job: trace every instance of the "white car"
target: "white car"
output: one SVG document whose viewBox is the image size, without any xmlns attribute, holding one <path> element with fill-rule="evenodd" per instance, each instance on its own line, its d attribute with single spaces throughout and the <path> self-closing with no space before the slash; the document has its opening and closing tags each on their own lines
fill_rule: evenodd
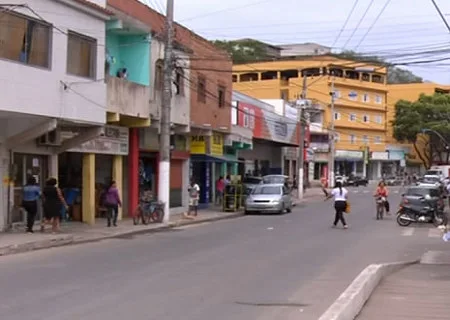
<svg viewBox="0 0 450 320">
<path fill-rule="evenodd" d="M 347 177 L 345 176 L 341 176 L 339 175 L 335 177 L 335 182 L 341 182 L 341 183 L 343 186 L 347 184 Z"/>
</svg>

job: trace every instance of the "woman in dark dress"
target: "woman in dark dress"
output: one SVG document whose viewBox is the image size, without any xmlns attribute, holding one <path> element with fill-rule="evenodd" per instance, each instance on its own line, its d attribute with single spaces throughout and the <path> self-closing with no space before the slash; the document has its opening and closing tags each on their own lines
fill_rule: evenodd
<svg viewBox="0 0 450 320">
<path fill-rule="evenodd" d="M 43 204 L 44 214 L 45 220 L 52 223 L 52 231 L 55 232 L 59 231 L 59 225 L 61 214 L 62 204 L 68 210 L 68 206 L 65 201 L 61 191 L 57 186 L 57 180 L 54 178 L 49 178 L 47 181 L 42 193 L 43 193 Z M 41 230 L 44 231 L 44 225 L 42 225 Z"/>
</svg>

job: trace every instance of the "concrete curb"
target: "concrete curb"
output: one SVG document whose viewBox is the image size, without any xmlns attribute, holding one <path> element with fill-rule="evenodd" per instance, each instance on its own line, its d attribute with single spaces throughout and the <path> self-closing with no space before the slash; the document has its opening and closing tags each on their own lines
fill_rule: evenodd
<svg viewBox="0 0 450 320">
<path fill-rule="evenodd" d="M 108 235 L 94 236 L 85 238 L 74 235 L 63 235 L 44 240 L 32 241 L 20 244 L 3 247 L 0 248 L 0 256 L 4 256 L 21 253 L 69 245 L 75 245 L 96 242 L 108 239 L 120 238 L 130 236 L 153 233 L 162 232 L 175 228 L 185 226 L 217 221 L 237 218 L 245 215 L 243 212 L 237 212 L 227 215 L 221 215 L 195 220 L 181 220 L 174 222 L 170 222 L 167 224 L 163 224 L 155 228 L 130 230 L 123 232 Z"/>
<path fill-rule="evenodd" d="M 382 279 L 387 276 L 398 271 L 403 268 L 419 262 L 421 260 L 414 260 L 414 261 L 380 264 L 374 264 L 370 265 L 361 272 L 338 298 L 318 320 L 354 320 L 358 315 L 369 298 Z"/>
</svg>

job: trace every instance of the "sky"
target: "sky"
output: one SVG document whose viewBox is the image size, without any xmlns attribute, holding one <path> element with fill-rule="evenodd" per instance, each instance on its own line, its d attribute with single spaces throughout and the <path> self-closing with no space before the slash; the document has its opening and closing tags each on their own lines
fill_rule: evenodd
<svg viewBox="0 0 450 320">
<path fill-rule="evenodd" d="M 431 0 L 258 0 L 175 0 L 175 20 L 207 39 L 222 39 L 229 40 L 241 38 L 252 38 L 275 45 L 291 43 L 313 42 L 332 47 L 334 51 L 345 50 L 354 50 L 367 54 L 376 54 L 398 64 L 442 59 L 433 63 L 417 64 L 406 67 L 426 80 L 450 85 L 450 32 L 442 21 Z M 435 0 L 449 24 L 450 24 L 450 0 Z M 165 12 L 165 0 L 140 0 L 160 12 Z M 344 30 L 340 32 L 355 3 L 357 3 Z"/>
</svg>

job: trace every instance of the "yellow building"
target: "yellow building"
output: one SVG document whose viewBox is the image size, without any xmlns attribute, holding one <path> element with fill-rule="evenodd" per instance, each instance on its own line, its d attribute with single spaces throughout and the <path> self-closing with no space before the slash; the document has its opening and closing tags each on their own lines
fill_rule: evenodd
<svg viewBox="0 0 450 320">
<path fill-rule="evenodd" d="M 400 100 L 417 101 L 421 94 L 432 95 L 435 93 L 443 93 L 450 94 L 450 86 L 441 85 L 434 83 L 413 83 L 409 84 L 394 84 L 388 85 L 387 116 L 388 123 L 395 119 L 395 104 Z M 396 141 L 393 137 L 393 130 L 392 126 L 388 126 L 387 135 L 388 150 L 396 150 L 403 151 L 406 155 L 406 165 L 411 168 L 412 171 L 416 171 L 418 172 L 423 164 L 413 146 L 406 144 L 402 144 Z M 417 147 L 419 148 L 419 152 L 424 152 L 420 149 L 424 148 L 427 137 L 425 136 L 418 139 Z"/>
<path fill-rule="evenodd" d="M 316 56 L 238 65 L 233 66 L 233 89 L 260 99 L 282 99 L 293 101 L 300 98 L 305 76 L 307 87 L 307 99 L 311 99 L 314 103 L 315 109 L 310 118 L 311 142 L 311 147 L 314 151 L 313 168 L 310 168 L 310 179 L 318 180 L 327 170 L 329 143 L 328 139 L 330 123 L 334 119 L 336 143 L 335 166 L 336 174 L 354 174 L 367 176 L 371 179 L 377 179 L 381 176 L 383 171 L 393 171 L 386 148 L 386 133 L 388 125 L 386 113 L 387 109 L 386 103 L 387 99 L 386 68 L 381 66 L 341 59 L 331 56 Z M 333 84 L 335 95 L 335 113 L 331 115 L 331 93 Z"/>
</svg>

